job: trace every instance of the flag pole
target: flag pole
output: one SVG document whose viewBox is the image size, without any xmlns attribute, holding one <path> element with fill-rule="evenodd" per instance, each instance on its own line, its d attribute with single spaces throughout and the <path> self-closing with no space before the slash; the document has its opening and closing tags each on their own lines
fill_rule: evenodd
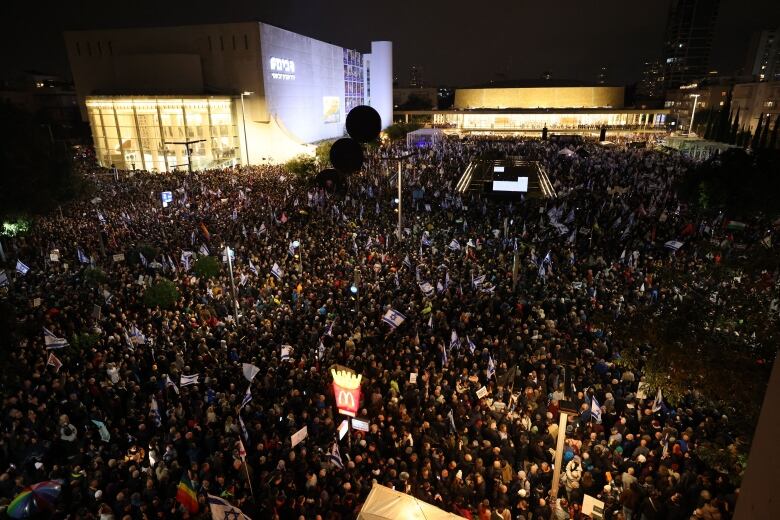
<svg viewBox="0 0 780 520">
<path fill-rule="evenodd" d="M 249 476 L 248 466 L 246 462 L 246 459 L 244 457 L 243 463 L 245 471 L 247 477 L 247 481 L 249 485 L 251 495 L 254 501 L 255 498 L 253 488 L 250 475 Z"/>
</svg>

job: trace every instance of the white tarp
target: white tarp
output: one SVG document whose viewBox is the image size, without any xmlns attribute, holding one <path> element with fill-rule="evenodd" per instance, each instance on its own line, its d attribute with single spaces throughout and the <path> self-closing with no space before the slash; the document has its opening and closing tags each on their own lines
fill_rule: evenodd
<svg viewBox="0 0 780 520">
<path fill-rule="evenodd" d="M 462 517 L 445 511 L 414 497 L 375 483 L 358 516 L 358 520 L 466 520 Z"/>
<path fill-rule="evenodd" d="M 423 128 L 407 133 L 407 147 L 418 146 L 430 146 L 435 144 L 442 140 L 444 136 L 442 129 L 432 128 Z"/>
<path fill-rule="evenodd" d="M 562 155 L 571 156 L 575 154 L 575 152 L 567 148 L 563 148 L 557 153 L 560 155 Z"/>
</svg>

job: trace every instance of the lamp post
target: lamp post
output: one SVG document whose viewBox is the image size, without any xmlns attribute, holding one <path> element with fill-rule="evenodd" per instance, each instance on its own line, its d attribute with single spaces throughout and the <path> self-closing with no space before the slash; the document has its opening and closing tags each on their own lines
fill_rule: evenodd
<svg viewBox="0 0 780 520">
<path fill-rule="evenodd" d="M 246 163 L 247 167 L 249 164 L 249 154 L 248 145 L 249 147 L 247 136 L 246 124 L 245 115 L 244 96 L 249 96 L 255 93 L 252 91 L 243 91 L 240 95 L 241 100 L 242 118 L 243 130 L 245 141 Z"/>
<path fill-rule="evenodd" d="M 692 128 L 694 123 L 694 119 L 697 103 L 700 96 L 700 94 L 693 94 L 690 96 L 694 98 L 694 100 L 689 128 L 689 130 L 688 134 L 690 135 L 692 132 Z"/>
<path fill-rule="evenodd" d="M 564 445 L 565 441 L 567 424 L 569 415 L 576 415 L 580 412 L 573 403 L 567 400 L 561 400 L 559 403 L 559 410 L 560 416 L 559 420 L 557 440 L 554 463 L 554 470 L 550 492 L 551 520 L 555 520 L 556 502 L 560 484 L 560 478 Z M 566 377 L 570 372 L 564 368 L 564 388 L 565 395 L 569 395 L 570 380 Z"/>
<path fill-rule="evenodd" d="M 402 176 L 401 161 L 417 154 L 416 151 L 403 156 L 382 158 L 381 160 L 385 161 L 398 160 L 397 185 L 398 207 L 398 223 L 397 236 L 400 243 L 402 240 Z"/>
</svg>

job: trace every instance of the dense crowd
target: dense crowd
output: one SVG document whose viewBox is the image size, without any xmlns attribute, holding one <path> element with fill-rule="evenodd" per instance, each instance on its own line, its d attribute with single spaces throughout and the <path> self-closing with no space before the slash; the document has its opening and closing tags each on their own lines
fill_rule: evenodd
<svg viewBox="0 0 780 520">
<path fill-rule="evenodd" d="M 5 295 L 16 309 L 19 342 L 9 348 L 0 443 L 0 494 L 5 505 L 27 485 L 52 478 L 64 481 L 56 516 L 83 519 L 208 518 L 207 494 L 223 497 L 253 519 L 354 519 L 375 481 L 467 518 L 491 519 L 584 518 L 580 511 L 585 493 L 605 502 L 607 519 L 729 519 L 739 492 L 726 476 L 708 470 L 695 455 L 698 444 L 728 430 L 727 418 L 689 401 L 684 407 L 637 394 L 642 376 L 616 364 L 621 349 L 611 330 L 593 324 L 595 313 L 620 314 L 632 306 L 666 306 L 679 294 L 658 274 L 670 265 L 703 266 L 716 260 L 695 255 L 697 242 L 724 237 L 721 224 L 687 212 L 677 199 L 672 184 L 689 166 L 687 159 L 650 150 L 606 149 L 588 143 L 570 158 L 555 144 L 533 140 L 504 142 L 447 140 L 404 161 L 404 230 L 397 237 L 394 168 L 370 155 L 366 168 L 335 193 L 316 187 L 275 166 L 178 173 L 122 172 L 118 179 L 96 169 L 94 199 L 68 205 L 49 217 L 36 219 L 27 234 L 4 242 L 9 267 L 21 260 L 30 271 L 14 275 Z M 541 160 L 559 197 L 506 203 L 454 188 L 470 159 L 488 151 Z M 368 432 L 353 429 L 339 441 L 340 416 L 331 389 L 333 364 L 361 373 L 363 396 L 357 418 L 369 422 Z M 148 308 L 143 295 L 160 276 L 173 280 L 180 295 L 171 309 Z M 566 435 L 560 491 L 549 499 L 557 436 Z M 214 255 L 225 268 L 213 279 L 197 278 L 192 265 L 204 254 Z M 187 512 L 175 495 L 185 475 L 200 501 L 197 513 Z M 580 413 L 571 415 L 565 432 L 558 431 L 560 401 L 571 401 Z M 236 324 L 225 246 L 231 247 L 239 317 Z M 381 319 L 390 308 L 406 316 L 396 329 Z M 70 344 L 48 350 L 42 328 Z M 291 448 L 291 436 L 306 425 L 307 437 Z M 260 369 L 251 381 L 244 375 L 244 363 Z M 663 245 L 673 239 L 685 243 L 676 253 Z M 173 193 L 171 206 L 160 206 L 163 191 Z M 106 279 L 86 274 L 101 269 Z M 514 255 L 520 266 L 513 282 Z"/>
</svg>

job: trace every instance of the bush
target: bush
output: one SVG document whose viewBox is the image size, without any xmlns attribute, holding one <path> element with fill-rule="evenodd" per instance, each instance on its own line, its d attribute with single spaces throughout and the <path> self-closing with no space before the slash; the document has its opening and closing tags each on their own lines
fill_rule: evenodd
<svg viewBox="0 0 780 520">
<path fill-rule="evenodd" d="M 91 286 L 96 287 L 102 284 L 107 282 L 108 278 L 105 272 L 99 268 L 95 267 L 88 267 L 84 273 L 84 277 L 85 283 Z"/>
<path fill-rule="evenodd" d="M 409 123 L 398 122 L 393 124 L 388 127 L 385 131 L 391 141 L 403 139 L 406 137 L 407 133 L 414 131 L 423 127 L 420 124 L 411 122 Z"/>
<path fill-rule="evenodd" d="M 127 258 L 128 265 L 137 265 L 141 263 L 139 254 L 143 254 L 144 258 L 149 262 L 151 262 L 160 254 L 160 250 L 148 244 L 139 244 L 128 253 Z"/>
<path fill-rule="evenodd" d="M 146 306 L 152 308 L 159 307 L 162 309 L 172 309 L 176 304 L 179 297 L 179 293 L 174 283 L 167 279 L 162 278 L 153 284 L 144 294 L 144 302 Z"/>
<path fill-rule="evenodd" d="M 100 334 L 93 334 L 82 332 L 81 334 L 75 335 L 72 338 L 70 342 L 70 347 L 75 351 L 89 351 L 99 342 L 100 338 Z"/>
<path fill-rule="evenodd" d="M 332 144 L 336 141 L 333 139 L 321 141 L 316 147 L 315 154 L 317 164 L 319 169 L 323 169 L 332 167 L 330 161 L 330 151 Z"/>
<path fill-rule="evenodd" d="M 210 279 L 218 276 L 221 270 L 221 266 L 217 258 L 212 256 L 199 256 L 194 265 L 194 272 L 199 278 Z"/>
<path fill-rule="evenodd" d="M 286 170 L 302 179 L 316 175 L 317 171 L 317 161 L 315 157 L 305 154 L 300 154 L 286 162 L 285 165 Z"/>
</svg>

